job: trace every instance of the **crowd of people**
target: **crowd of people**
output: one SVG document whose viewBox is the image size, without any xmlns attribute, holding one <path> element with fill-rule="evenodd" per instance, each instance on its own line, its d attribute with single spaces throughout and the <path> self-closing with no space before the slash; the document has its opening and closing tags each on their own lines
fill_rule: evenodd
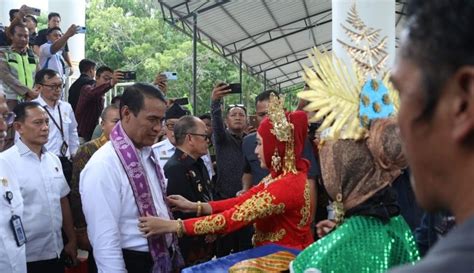
<svg viewBox="0 0 474 273">
<path fill-rule="evenodd" d="M 76 34 L 76 25 L 71 25 L 64 34 L 59 27 L 62 18 L 56 13 L 49 13 L 47 29 L 36 32 L 36 19 L 25 6 L 10 12 L 10 26 L 0 33 L 0 195 L 0 271 L 12 273 L 65 272 L 65 268 L 78 266 L 78 249 L 88 251 L 88 272 L 138 273 L 147 272 L 172 272 L 255 247 L 273 244 L 302 251 L 289 265 L 290 272 L 473 272 L 474 186 L 471 180 L 473 155 L 472 138 L 474 131 L 474 56 L 471 31 L 474 26 L 474 5 L 469 1 L 412 1 L 408 4 L 407 19 L 391 80 L 401 96 L 398 120 L 392 117 L 373 119 L 362 138 L 326 139 L 318 126 L 328 126 L 327 122 L 310 123 L 305 99 L 293 113 L 284 108 L 284 96 L 273 90 L 266 90 L 257 95 L 255 101 L 256 124 L 250 125 L 248 108 L 241 104 L 224 105 L 224 97 L 230 94 L 229 84 L 220 83 L 212 90 L 209 113 L 195 114 L 166 96 L 168 87 L 166 75 L 159 73 L 152 83 L 134 83 L 111 101 L 105 101 L 105 94 L 124 78 L 122 73 L 88 59 L 79 62 L 80 77 L 66 90 L 64 84 L 72 69 L 67 47 L 67 40 Z M 341 113 L 329 113 L 337 119 Z"/>
</svg>

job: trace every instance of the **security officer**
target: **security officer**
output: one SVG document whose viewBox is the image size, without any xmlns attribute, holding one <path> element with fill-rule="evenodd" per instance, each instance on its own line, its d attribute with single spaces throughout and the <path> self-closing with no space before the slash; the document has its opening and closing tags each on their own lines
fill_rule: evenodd
<svg viewBox="0 0 474 273">
<path fill-rule="evenodd" d="M 160 167 L 163 168 L 167 162 L 175 152 L 175 139 L 173 131 L 175 125 L 179 118 L 188 114 L 181 106 L 177 104 L 173 104 L 165 113 L 165 121 L 166 139 L 155 144 L 152 147 L 156 156 L 159 160 Z"/>
<path fill-rule="evenodd" d="M 176 149 L 172 157 L 169 159 L 164 168 L 164 173 L 168 180 L 167 191 L 167 195 L 177 194 L 182 196 L 193 202 L 198 202 L 198 206 L 197 213 L 190 213 L 174 212 L 174 217 L 183 219 L 200 216 L 202 208 L 199 202 L 207 202 L 213 200 L 211 193 L 211 184 L 208 172 L 204 163 L 201 157 L 208 153 L 208 148 L 209 138 L 206 129 L 206 125 L 201 119 L 191 116 L 182 116 L 174 126 L 174 136 L 176 143 Z M 179 244 L 186 264 L 188 266 L 210 260 L 214 255 L 214 245 L 211 241 L 215 240 L 215 236 L 206 236 L 188 237 L 180 238 Z"/>
</svg>

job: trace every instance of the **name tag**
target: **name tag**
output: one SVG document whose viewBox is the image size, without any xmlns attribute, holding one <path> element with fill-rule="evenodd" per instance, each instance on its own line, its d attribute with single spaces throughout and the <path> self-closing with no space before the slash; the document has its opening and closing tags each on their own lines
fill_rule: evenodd
<svg viewBox="0 0 474 273">
<path fill-rule="evenodd" d="M 16 215 L 12 215 L 11 220 L 10 218 L 10 223 L 13 233 L 15 237 L 16 242 L 18 246 L 21 246 L 26 243 L 27 240 L 26 237 L 22 223 L 22 222 L 20 217 Z"/>
</svg>

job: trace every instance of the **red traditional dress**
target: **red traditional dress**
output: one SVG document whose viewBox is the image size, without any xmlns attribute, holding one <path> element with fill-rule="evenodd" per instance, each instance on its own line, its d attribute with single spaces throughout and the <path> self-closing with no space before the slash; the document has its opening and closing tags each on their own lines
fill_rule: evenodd
<svg viewBox="0 0 474 273">
<path fill-rule="evenodd" d="M 298 249 L 304 249 L 313 242 L 312 235 L 310 231 L 310 190 L 305 173 L 299 171 L 296 175 L 291 173 L 272 179 L 269 175 L 260 183 L 241 196 L 220 201 L 208 202 L 214 213 L 209 216 L 184 220 L 186 235 L 197 235 L 215 233 L 228 233 L 248 225 L 254 222 L 255 232 L 253 239 L 254 246 L 258 246 L 273 243 Z"/>
<path fill-rule="evenodd" d="M 272 117 L 269 109 L 270 119 L 263 120 L 257 132 L 263 139 L 262 143 L 266 166 L 271 166 L 270 175 L 265 178 L 258 184 L 241 196 L 220 201 L 209 202 L 213 214 L 208 216 L 184 220 L 185 234 L 190 235 L 215 234 L 225 234 L 239 229 L 250 224 L 254 224 L 255 230 L 253 241 L 255 247 L 271 243 L 302 250 L 313 242 L 310 226 L 311 216 L 311 194 L 307 176 L 308 162 L 300 157 L 307 134 L 307 118 L 304 112 L 298 111 L 285 115 L 283 111 L 281 117 Z M 287 122 L 283 125 L 277 124 L 277 128 L 284 126 L 288 128 L 283 136 L 279 137 L 278 130 L 274 130 L 276 120 Z M 273 167 L 272 160 L 276 156 L 280 158 L 280 168 Z M 280 141 L 286 137 L 287 141 Z"/>
</svg>

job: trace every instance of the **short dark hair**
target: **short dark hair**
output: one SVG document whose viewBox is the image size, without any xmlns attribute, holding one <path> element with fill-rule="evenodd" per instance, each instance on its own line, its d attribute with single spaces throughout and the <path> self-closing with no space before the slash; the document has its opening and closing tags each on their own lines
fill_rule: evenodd
<svg viewBox="0 0 474 273">
<path fill-rule="evenodd" d="M 22 28 L 26 28 L 27 30 L 27 28 L 26 24 L 21 21 L 18 21 L 8 27 L 7 31 L 10 36 L 14 36 L 14 35 L 16 32 L 16 28 L 18 27 Z"/>
<path fill-rule="evenodd" d="M 38 23 L 37 19 L 33 16 L 31 15 L 26 15 L 25 18 L 30 18 L 35 24 L 36 26 Z"/>
<path fill-rule="evenodd" d="M 9 19 L 11 23 L 15 18 L 15 16 L 19 11 L 19 9 L 10 9 L 9 12 Z"/>
<path fill-rule="evenodd" d="M 255 106 L 256 106 L 258 102 L 267 101 L 270 99 L 270 96 L 272 93 L 278 97 L 279 97 L 278 93 L 274 90 L 270 89 L 262 92 L 256 96 L 255 101 Z"/>
<path fill-rule="evenodd" d="M 88 72 L 89 70 L 94 68 L 96 67 L 96 63 L 93 61 L 88 59 L 84 59 L 79 62 L 79 70 L 81 74 Z"/>
<path fill-rule="evenodd" d="M 33 101 L 29 101 L 27 102 L 23 102 L 16 105 L 13 110 L 15 117 L 14 121 L 19 122 L 24 122 L 27 115 L 26 111 L 29 109 L 38 107 L 42 108 L 40 104 L 37 102 Z"/>
<path fill-rule="evenodd" d="M 113 104 L 111 104 L 104 108 L 104 109 L 101 114 L 102 115 L 100 117 L 103 121 L 107 115 L 108 111 L 113 110 L 119 110 L 119 107 L 117 105 Z"/>
<path fill-rule="evenodd" d="M 110 72 L 113 73 L 113 71 L 110 67 L 106 66 L 102 66 L 98 68 L 96 72 L 96 78 L 100 77 L 102 73 L 106 72 Z"/>
<path fill-rule="evenodd" d="M 144 99 L 145 97 L 158 99 L 165 103 L 166 101 L 162 92 L 154 86 L 149 84 L 143 83 L 136 83 L 126 87 L 124 92 L 122 95 L 120 102 L 120 114 L 121 116 L 121 111 L 126 105 L 136 117 L 140 111 L 143 107 L 144 103 Z"/>
<path fill-rule="evenodd" d="M 114 96 L 111 100 L 111 104 L 116 104 L 116 102 L 120 102 L 121 101 L 122 95 L 118 95 Z"/>
<path fill-rule="evenodd" d="M 47 31 L 47 35 L 48 35 L 57 30 L 59 30 L 62 34 L 62 31 L 60 27 L 51 27 L 53 28 L 49 28 Z"/>
<path fill-rule="evenodd" d="M 207 119 L 211 120 L 212 119 L 210 113 L 205 113 L 203 114 L 198 117 L 202 120 Z"/>
<path fill-rule="evenodd" d="M 197 126 L 197 122 L 196 117 L 190 115 L 186 115 L 186 116 L 181 117 L 174 126 L 174 135 L 176 143 L 177 146 L 182 145 L 184 142 L 187 134 L 191 133 L 195 133 Z"/>
<path fill-rule="evenodd" d="M 61 18 L 60 14 L 56 12 L 50 12 L 48 15 L 48 21 L 50 21 L 53 17 L 57 17 Z"/>
<path fill-rule="evenodd" d="M 45 77 L 48 77 L 48 79 L 58 76 L 59 78 L 59 73 L 56 71 L 51 69 L 45 68 L 40 70 L 35 74 L 35 84 L 40 84 L 44 83 Z"/>
<path fill-rule="evenodd" d="M 441 91 L 447 80 L 461 67 L 467 65 L 474 66 L 474 36 L 471 32 L 474 28 L 474 2 L 470 0 L 446 0 L 432 1 L 414 0 L 409 2 L 407 10 L 407 25 L 403 44 L 400 51 L 402 58 L 411 60 L 421 68 L 421 83 L 425 98 L 422 113 L 419 118 L 429 119 L 432 115 L 441 95 Z"/>
</svg>

